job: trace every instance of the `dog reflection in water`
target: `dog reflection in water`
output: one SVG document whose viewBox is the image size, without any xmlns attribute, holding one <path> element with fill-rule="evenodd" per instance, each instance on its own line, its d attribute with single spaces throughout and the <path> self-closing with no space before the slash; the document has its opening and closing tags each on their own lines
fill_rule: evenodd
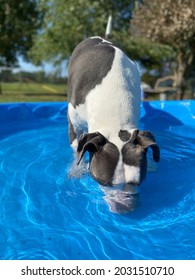
<svg viewBox="0 0 195 280">
<path fill-rule="evenodd" d="M 107 203 L 109 207 L 109 210 L 114 213 L 123 214 L 128 213 L 137 209 L 140 203 L 139 198 L 139 186 L 130 184 L 121 184 L 121 185 L 109 187 L 105 186 L 100 186 L 101 190 L 103 191 L 105 195 L 103 197 L 104 199 Z M 158 170 L 157 165 L 152 159 L 148 158 L 147 172 L 155 172 Z"/>
<path fill-rule="evenodd" d="M 131 184 L 119 184 L 121 185 L 111 186 L 107 186 L 99 185 L 99 186 L 103 193 L 104 193 L 103 198 L 108 205 L 110 211 L 114 213 L 121 214 L 125 214 L 133 211 L 137 209 L 140 203 L 139 200 L 139 190 L 140 186 L 135 186 Z M 68 174 L 69 178 L 75 178 L 79 179 L 84 176 L 84 175 L 89 174 L 89 164 L 87 160 L 83 160 L 81 164 L 79 166 L 75 163 L 77 163 L 77 157 L 75 157 L 69 169 L 69 170 Z M 157 165 L 149 157 L 148 161 L 147 172 L 156 172 L 157 170 Z"/>
<path fill-rule="evenodd" d="M 127 185 L 123 185 L 111 187 L 100 186 L 105 195 L 103 197 L 104 199 L 107 203 L 111 212 L 121 214 L 130 212 L 135 210 L 139 204 L 139 191 L 137 186 L 129 185 L 131 184 L 125 184 Z"/>
</svg>

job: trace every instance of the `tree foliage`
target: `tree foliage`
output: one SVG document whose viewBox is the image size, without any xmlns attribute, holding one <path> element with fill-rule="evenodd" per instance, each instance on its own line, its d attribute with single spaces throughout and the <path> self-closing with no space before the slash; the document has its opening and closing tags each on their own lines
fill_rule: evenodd
<svg viewBox="0 0 195 280">
<path fill-rule="evenodd" d="M 56 62 L 57 63 L 65 59 L 69 58 L 75 46 L 82 40 L 87 37 L 97 35 L 104 36 L 107 22 L 109 15 L 112 15 L 113 19 L 112 32 L 112 41 L 118 45 L 133 59 L 141 60 L 142 64 L 147 67 L 159 67 L 165 59 L 173 57 L 173 49 L 167 45 L 157 43 L 155 44 L 148 40 L 147 42 L 141 38 L 136 38 L 133 36 L 129 36 L 130 19 L 135 6 L 141 0 L 97 0 L 93 1 L 89 0 L 74 0 L 70 1 L 52 0 L 41 0 L 40 7 L 45 13 L 44 22 L 41 33 L 34 37 L 34 45 L 31 53 L 33 60 L 36 64 L 40 64 L 43 60 Z"/>
<path fill-rule="evenodd" d="M 144 37 L 137 37 L 130 34 L 130 37 L 128 32 L 122 32 L 118 34 L 117 35 L 117 41 L 122 43 L 121 47 L 125 46 L 124 50 L 129 56 L 132 59 L 140 61 L 142 65 L 146 67 L 148 70 L 156 68 L 162 67 L 162 64 L 168 59 L 170 59 L 174 57 L 174 51 L 172 47 L 168 45 L 162 44 L 157 42 L 153 43 L 153 42 L 149 40 L 145 40 Z"/>
<path fill-rule="evenodd" d="M 133 19 L 131 21 L 131 34 L 138 38 L 142 38 L 153 43 L 157 43 L 169 45 L 175 51 L 175 61 L 176 63 L 174 71 L 176 85 L 181 92 L 184 80 L 192 69 L 195 51 L 195 1 L 193 0 L 159 0 L 151 1 L 143 0 L 141 4 L 137 8 L 134 13 Z"/>
<path fill-rule="evenodd" d="M 19 1 L 11 0 L 0 0 L 0 65 L 12 65 L 16 63 L 17 59 L 17 55 L 20 54 L 26 57 L 28 52 L 32 45 L 32 38 L 34 34 L 36 34 L 37 30 L 40 26 L 42 19 L 43 14 L 38 11 L 37 4 L 38 0 L 17 0 Z"/>
<path fill-rule="evenodd" d="M 45 13 L 44 22 L 41 33 L 34 37 L 34 41 L 35 43 L 31 53 L 34 62 L 38 64 L 43 60 L 60 62 L 61 61 L 68 58 L 77 44 L 86 37 L 99 35 L 104 37 L 107 22 L 109 14 L 113 16 L 113 32 L 112 37 L 113 41 L 117 38 L 117 34 L 125 30 L 128 35 L 129 19 L 131 15 L 135 0 L 126 0 L 120 1 L 110 0 L 104 1 L 106 0 L 63 0 L 65 1 L 57 0 L 42 0 L 39 7 Z"/>
<path fill-rule="evenodd" d="M 154 42 L 158 42 L 171 45 L 175 49 L 181 51 L 186 52 L 186 47 L 190 48 L 192 43 L 194 48 L 195 36 L 195 12 L 194 14 L 195 6 L 195 0 L 174 0 L 176 1 L 168 0 L 161 0 L 151 1 L 143 0 L 141 5 L 137 9 L 131 22 L 132 27 L 131 29 L 135 31 L 134 33 L 138 35 L 143 36 Z"/>
</svg>

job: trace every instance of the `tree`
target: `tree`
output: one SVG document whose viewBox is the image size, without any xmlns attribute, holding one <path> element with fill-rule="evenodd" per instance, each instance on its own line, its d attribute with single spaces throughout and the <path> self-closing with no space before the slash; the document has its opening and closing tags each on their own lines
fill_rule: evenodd
<svg viewBox="0 0 195 280">
<path fill-rule="evenodd" d="M 174 57 L 174 50 L 168 45 L 163 44 L 159 43 L 155 43 L 149 40 L 147 40 L 142 37 L 138 37 L 133 35 L 126 32 L 121 32 L 116 35 L 117 37 L 116 41 L 117 40 L 118 42 L 122 42 L 121 47 L 123 48 L 130 58 L 141 62 L 142 66 L 144 66 L 149 70 L 156 69 L 160 69 L 165 61 Z"/>
<path fill-rule="evenodd" d="M 17 57 L 19 54 L 27 57 L 28 52 L 32 45 L 32 38 L 37 32 L 40 27 L 43 17 L 43 13 L 38 10 L 37 6 L 38 0 L 17 0 L 19 1 L 11 0 L 0 0 L 0 66 L 4 65 L 9 66 L 13 65 L 17 62 Z"/>
<path fill-rule="evenodd" d="M 117 38 L 117 34 L 126 30 L 126 36 L 128 35 L 129 21 L 133 8 L 135 0 L 93 0 L 95 1 L 87 0 L 63 0 L 65 1 L 57 0 L 42 0 L 39 5 L 39 8 L 45 13 L 44 22 L 41 32 L 34 37 L 34 45 L 31 53 L 33 60 L 36 64 L 40 64 L 43 60 L 48 61 L 52 61 L 59 63 L 63 60 L 68 58 L 77 44 L 86 37 L 99 35 L 104 37 L 108 16 L 112 14 L 113 18 L 113 29 L 112 38 L 113 40 Z"/>
<path fill-rule="evenodd" d="M 169 45 L 175 53 L 175 63 L 174 73 L 176 84 L 180 98 L 183 98 L 183 87 L 185 78 L 189 75 L 189 71 L 194 63 L 195 45 L 195 0 L 177 0 L 173 1 L 169 0 L 161 0 L 151 1 L 143 0 L 141 4 L 137 8 L 134 13 L 131 23 L 131 33 L 138 38 L 143 38 L 148 41 L 149 40 L 154 43 L 157 43 Z"/>
</svg>

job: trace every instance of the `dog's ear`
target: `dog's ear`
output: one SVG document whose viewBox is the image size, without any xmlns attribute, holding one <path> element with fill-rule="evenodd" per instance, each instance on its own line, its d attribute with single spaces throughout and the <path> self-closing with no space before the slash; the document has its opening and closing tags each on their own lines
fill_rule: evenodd
<svg viewBox="0 0 195 280">
<path fill-rule="evenodd" d="M 154 135 L 149 131 L 140 131 L 137 136 L 137 139 L 138 143 L 146 149 L 149 147 L 151 147 L 153 152 L 153 159 L 157 162 L 161 161 L 160 160 L 160 151 L 159 147 L 156 142 L 155 139 Z"/>
<path fill-rule="evenodd" d="M 100 148 L 102 146 L 106 143 L 106 139 L 103 135 L 98 132 L 94 132 L 96 133 L 92 133 L 82 134 L 80 137 L 77 150 L 78 156 L 78 164 L 77 162 L 78 166 L 82 158 L 86 151 L 93 153 L 97 152 Z"/>
</svg>

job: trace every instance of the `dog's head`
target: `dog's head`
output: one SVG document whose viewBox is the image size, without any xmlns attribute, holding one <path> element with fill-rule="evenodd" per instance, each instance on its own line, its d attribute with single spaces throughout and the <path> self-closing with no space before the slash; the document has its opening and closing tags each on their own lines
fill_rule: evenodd
<svg viewBox="0 0 195 280">
<path fill-rule="evenodd" d="M 149 147 L 153 150 L 153 159 L 158 163 L 160 159 L 160 151 L 158 146 L 152 133 L 148 131 L 143 131 L 135 130 L 131 133 L 125 130 L 120 130 L 117 137 L 119 137 L 122 143 L 122 146 L 121 144 L 117 146 L 117 144 L 110 141 L 100 133 L 98 132 L 83 134 L 80 137 L 77 151 L 78 153 L 78 164 L 79 164 L 84 154 L 88 151 L 90 155 L 90 170 L 91 174 L 94 178 L 98 182 L 103 185 L 112 185 L 129 183 L 135 185 L 139 185 L 146 176 L 147 168 L 147 160 L 146 155 Z"/>
</svg>

